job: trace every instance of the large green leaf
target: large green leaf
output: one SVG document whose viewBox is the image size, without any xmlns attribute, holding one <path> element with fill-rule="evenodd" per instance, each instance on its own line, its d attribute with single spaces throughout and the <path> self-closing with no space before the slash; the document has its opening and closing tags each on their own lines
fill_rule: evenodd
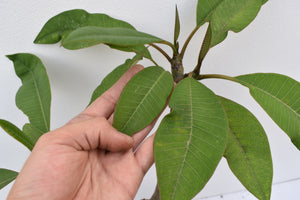
<svg viewBox="0 0 300 200">
<path fill-rule="evenodd" d="M 91 26 L 108 27 L 121 27 L 131 29 L 135 29 L 129 23 L 119 20 L 113 18 L 105 14 L 92 14 L 80 9 L 75 9 L 73 10 L 65 11 L 55 16 L 48 20 L 34 41 L 34 43 L 45 44 L 53 44 L 59 42 L 63 38 L 73 31 L 81 27 Z"/>
<path fill-rule="evenodd" d="M 122 75 L 132 66 L 136 64 L 138 61 L 142 59 L 142 55 L 140 54 L 139 54 L 134 57 L 134 58 L 125 60 L 125 63 L 117 67 L 104 78 L 99 86 L 93 92 L 91 100 L 89 104 L 90 104 L 96 99 L 100 96 L 113 85 L 117 82 Z"/>
<path fill-rule="evenodd" d="M 142 45 L 159 42 L 162 42 L 163 40 L 152 35 L 141 32 L 131 29 L 115 27 L 113 28 L 102 27 L 92 26 L 85 27 L 79 28 L 72 32 L 67 36 L 66 36 L 62 42 L 62 44 L 65 48 L 74 50 L 75 49 L 79 49 L 103 43 L 111 45 L 124 46 L 122 47 Z"/>
<path fill-rule="evenodd" d="M 213 14 L 211 21 L 212 33 L 212 37 L 211 46 L 214 46 L 223 41 L 226 37 L 229 30 L 236 32 L 243 30 L 256 16 L 260 9 L 262 2 L 261 0 L 224 0 L 216 9 Z"/>
<path fill-rule="evenodd" d="M 198 0 L 197 9 L 197 13 L 196 18 L 197 22 L 197 26 L 200 26 L 206 22 L 209 21 L 211 16 L 215 10 L 223 0 Z"/>
<path fill-rule="evenodd" d="M 1 189 L 7 185 L 11 182 L 17 177 L 18 173 L 14 171 L 6 169 L 0 168 L 0 189 Z"/>
<path fill-rule="evenodd" d="M 71 32 L 79 28 L 89 26 L 107 27 L 111 28 L 113 27 L 126 28 L 135 30 L 133 26 L 126 22 L 121 20 L 115 19 L 105 14 L 98 13 L 92 14 L 80 9 L 75 9 L 73 10 L 65 11 L 53 17 L 45 24 L 40 32 L 34 41 L 34 43 L 43 44 L 51 44 L 56 43 L 67 36 Z M 143 51 L 146 49 L 143 45 L 139 46 L 125 47 L 121 47 L 110 45 L 113 48 L 125 51 L 136 52 L 138 53 Z M 149 52 L 143 56 L 150 58 Z"/>
<path fill-rule="evenodd" d="M 261 5 L 267 1 L 265 0 L 206 0 L 198 0 L 197 11 L 197 26 L 200 26 L 206 22 L 210 21 L 211 26 L 212 30 L 212 34 L 211 47 L 212 47 L 223 41 L 226 37 L 229 30 L 236 32 L 242 31 L 245 27 L 249 25 L 251 21 L 255 18 L 260 9 Z"/>
<path fill-rule="evenodd" d="M 7 57 L 14 62 L 14 66 L 16 74 L 22 80 L 22 85 L 18 91 L 16 95 L 16 104 L 20 110 L 22 110 L 28 117 L 31 124 L 42 132 L 44 133 L 50 131 L 50 114 L 51 94 L 49 81 L 47 73 L 45 68 L 40 59 L 32 54 L 21 53 L 7 56 Z"/>
<path fill-rule="evenodd" d="M 280 74 L 268 73 L 257 73 L 255 74 L 251 74 L 235 77 L 236 80 L 250 89 L 250 92 L 253 97 L 269 115 L 278 125 L 281 129 L 287 133 L 296 147 L 300 150 L 300 83 L 292 78 Z"/>
<path fill-rule="evenodd" d="M 268 139 L 262 126 L 252 113 L 242 106 L 230 100 L 220 97 L 223 106 L 226 112 L 229 124 L 229 131 L 228 140 L 224 156 L 227 160 L 229 166 L 234 174 L 249 191 L 260 200 L 270 200 L 273 173 L 272 160 Z"/>
<path fill-rule="evenodd" d="M 163 119 L 157 131 L 154 144 L 154 153 L 159 187 L 161 196 L 161 200 L 189 200 L 199 192 L 205 185 L 213 173 L 222 157 L 226 144 L 228 132 L 228 124 L 225 112 L 217 96 L 210 90 L 202 84 L 191 78 L 186 78 L 179 83 L 174 90 L 170 99 L 169 104 L 172 112 Z"/>
<path fill-rule="evenodd" d="M 172 90 L 173 86 L 173 80 L 171 74 L 162 68 L 157 66 L 153 66 L 144 69 L 134 76 L 125 87 L 122 92 L 115 110 L 113 126 L 118 130 L 126 134 L 131 135 L 141 130 L 153 121 L 161 112 L 165 106 L 168 98 Z"/>
<path fill-rule="evenodd" d="M 13 124 L 5 120 L 0 119 L 0 125 L 7 133 L 18 141 L 25 145 L 29 150 L 32 150 L 36 141 L 34 136 L 32 135 L 27 135 L 23 132 L 17 127 Z"/>
</svg>

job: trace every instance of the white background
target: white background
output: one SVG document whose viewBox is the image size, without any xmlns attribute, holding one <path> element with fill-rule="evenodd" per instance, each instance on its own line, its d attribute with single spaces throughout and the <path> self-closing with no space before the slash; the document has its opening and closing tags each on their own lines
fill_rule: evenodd
<svg viewBox="0 0 300 200">
<path fill-rule="evenodd" d="M 32 43 L 41 28 L 49 18 L 63 11 L 75 8 L 81 8 L 91 12 L 106 13 L 113 17 L 127 21 L 133 25 L 139 30 L 172 41 L 175 3 L 178 5 L 182 30 L 180 37 L 181 45 L 195 25 L 195 14 L 196 0 L 163 0 L 142 1 L 138 0 L 74 0 L 70 1 L 64 0 L 41 1 L 33 0 L 22 1 L 16 0 L 0 0 L 0 118 L 5 119 L 21 127 L 27 120 L 23 113 L 16 108 L 14 101 L 15 94 L 20 86 L 20 81 L 15 75 L 12 63 L 4 55 L 24 52 L 33 53 L 41 58 L 47 69 L 50 79 L 52 89 L 51 130 L 60 127 L 76 114 L 83 110 L 89 101 L 92 92 L 99 82 L 115 67 L 124 62 L 126 58 L 133 57 L 132 53 L 119 52 L 102 45 L 82 50 L 68 51 L 56 45 L 36 45 Z M 211 50 L 204 61 L 202 73 L 218 73 L 232 76 L 257 72 L 273 72 L 285 74 L 299 81 L 300 77 L 299 53 L 300 39 L 300 2 L 296 0 L 270 0 L 262 8 L 254 22 L 239 34 L 231 33 L 224 42 Z M 251 110 L 263 124 L 269 138 L 273 159 L 274 171 L 272 199 L 298 199 L 300 194 L 300 181 L 296 180 L 300 178 L 300 153 L 292 144 L 286 134 L 277 127 L 249 95 L 248 90 L 236 84 L 219 80 L 208 80 L 203 82 L 218 94 L 233 99 Z M 200 194 L 194 199 L 215 196 L 207 199 L 256 199 L 247 192 L 234 193 L 245 189 L 231 173 L 225 160 L 222 160 L 212 178 Z M 0 133 L 0 168 L 7 168 L 19 171 L 30 152 L 24 147 L 9 136 L 1 128 Z M 186 72 L 192 70 L 196 63 L 198 51 L 205 32 L 206 25 L 196 35 L 192 45 L 188 48 L 184 62 Z M 147 175 L 135 199 L 149 197 L 152 193 L 156 182 L 154 166 Z M 156 61 L 166 69 L 169 69 L 169 64 L 153 49 L 153 55 Z M 5 199 L 12 184 L 0 191 L 0 200 Z M 149 61 L 141 61 L 145 65 L 151 65 Z"/>
</svg>

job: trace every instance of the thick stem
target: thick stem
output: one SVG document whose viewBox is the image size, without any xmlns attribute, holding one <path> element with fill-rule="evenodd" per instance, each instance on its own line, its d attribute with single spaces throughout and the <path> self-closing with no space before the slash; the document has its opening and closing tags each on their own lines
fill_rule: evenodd
<svg viewBox="0 0 300 200">
<path fill-rule="evenodd" d="M 142 199 L 145 200 L 160 200 L 160 197 L 159 188 L 157 184 L 154 192 L 151 198 L 149 199 Z"/>
<path fill-rule="evenodd" d="M 173 80 L 177 83 L 184 78 L 184 71 L 182 63 L 182 57 L 178 54 L 174 54 L 173 58 L 171 60 L 171 69 L 173 77 Z"/>
</svg>

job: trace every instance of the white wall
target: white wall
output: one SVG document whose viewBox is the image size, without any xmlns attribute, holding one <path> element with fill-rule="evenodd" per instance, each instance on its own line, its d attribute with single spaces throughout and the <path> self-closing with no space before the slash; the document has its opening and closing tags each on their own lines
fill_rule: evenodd
<svg viewBox="0 0 300 200">
<path fill-rule="evenodd" d="M 116 66 L 132 55 L 124 52 L 118 52 L 102 45 L 78 51 L 68 51 L 56 45 L 34 45 L 33 40 L 47 20 L 51 17 L 63 11 L 75 8 L 81 8 L 91 12 L 103 12 L 117 18 L 128 21 L 138 29 L 171 41 L 173 36 L 174 7 L 177 2 L 181 21 L 182 32 L 180 39 L 182 43 L 195 24 L 195 12 L 196 0 L 183 1 L 159 0 L 146 1 L 134 0 L 74 0 L 70 1 L 64 0 L 41 1 L 31 0 L 24 1 L 14 0 L 0 0 L 0 7 L 0 100 L 0 118 L 6 119 L 21 127 L 27 120 L 14 104 L 14 97 L 20 85 L 19 81 L 14 72 L 12 63 L 7 59 L 5 55 L 23 52 L 33 53 L 40 57 L 46 66 L 49 75 L 52 88 L 52 114 L 51 119 L 52 129 L 59 127 L 85 108 L 92 92 L 101 79 Z M 299 53 L 300 37 L 300 2 L 296 0 L 283 1 L 279 0 L 270 0 L 262 9 L 254 22 L 239 34 L 230 33 L 226 41 L 211 50 L 206 59 L 203 66 L 203 73 L 218 73 L 232 76 L 249 73 L 260 72 L 273 72 L 285 74 L 299 81 L 300 79 Z M 292 144 L 289 139 L 268 117 L 249 95 L 247 89 L 232 83 L 221 81 L 203 81 L 218 94 L 228 97 L 240 103 L 252 111 L 262 123 L 268 135 L 270 142 L 274 165 L 274 184 L 300 178 L 300 153 Z M 24 147 L 9 136 L 1 128 L 0 133 L 0 167 L 19 171 L 30 152 Z M 205 188 L 195 199 L 243 190 L 242 186 L 231 173 L 227 166 L 226 162 L 222 160 L 214 175 Z M 186 67 L 186 71 L 190 71 L 195 65 L 199 48 L 205 29 L 199 30 L 198 39 L 193 40 L 194 44 L 188 49 L 184 63 Z M 155 171 L 153 167 L 145 178 L 136 199 L 150 196 L 155 185 Z M 291 191 L 283 189 L 278 190 L 283 197 L 289 195 L 290 199 L 295 199 L 299 192 L 299 181 L 291 184 L 296 188 Z M 170 69 L 168 63 L 153 50 L 155 59 L 166 69 Z M 0 199 L 4 200 L 12 184 L 0 191 Z M 278 193 L 272 192 L 272 199 L 278 199 Z M 143 61 L 142 64 L 149 65 L 149 61 Z"/>
</svg>

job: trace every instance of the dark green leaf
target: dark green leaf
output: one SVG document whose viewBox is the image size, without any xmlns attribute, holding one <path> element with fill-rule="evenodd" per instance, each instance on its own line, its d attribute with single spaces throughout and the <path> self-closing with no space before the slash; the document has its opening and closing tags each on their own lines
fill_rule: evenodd
<svg viewBox="0 0 300 200">
<path fill-rule="evenodd" d="M 6 169 L 0 168 L 0 189 L 1 189 L 7 185 L 11 182 L 17 177 L 18 173 L 14 171 Z"/>
<path fill-rule="evenodd" d="M 44 26 L 36 38 L 34 43 L 45 44 L 51 44 L 59 42 L 63 38 L 64 38 L 71 32 L 79 28 L 89 26 L 107 27 L 111 28 L 113 27 L 126 28 L 135 30 L 135 28 L 127 22 L 115 19 L 105 14 L 98 13 L 94 14 L 89 13 L 84 10 L 78 9 L 73 10 L 65 11 L 51 18 Z M 146 49 L 143 45 L 137 46 L 125 47 L 121 47 L 110 45 L 110 47 L 116 49 L 124 51 L 134 52 L 138 53 L 142 52 Z M 148 53 L 143 55 L 147 58 L 151 58 L 149 51 Z"/>
<path fill-rule="evenodd" d="M 247 110 L 247 109 L 236 103 L 227 99 L 220 97 L 220 99 L 226 112 L 229 124 L 229 132 L 227 145 L 224 156 L 226 159 L 232 171 L 235 175 L 248 190 L 249 191 L 260 200 L 270 200 L 273 173 L 272 160 L 268 139 L 262 126 L 252 113 Z"/>
<path fill-rule="evenodd" d="M 74 50 L 75 49 L 79 49 L 96 45 L 102 43 L 113 45 L 126 47 L 129 46 L 134 46 L 153 43 L 162 42 L 163 40 L 154 36 L 141 32 L 132 29 L 122 28 L 108 28 L 92 26 L 85 27 L 79 28 L 72 32 L 65 38 L 63 39 L 62 44 L 65 48 Z"/>
<path fill-rule="evenodd" d="M 156 66 L 146 68 L 134 76 L 125 87 L 120 97 L 117 105 L 115 111 L 113 126 L 118 130 L 126 134 L 131 135 L 141 130 L 153 121 L 161 112 L 165 106 L 168 98 L 172 90 L 173 86 L 173 80 L 171 74 L 160 67 Z"/>
<path fill-rule="evenodd" d="M 32 150 L 34 146 L 35 142 L 32 137 L 31 135 L 26 135 L 17 127 L 11 123 L 5 120 L 0 119 L 0 126 L 10 135 L 18 141 L 22 143 L 24 145 L 30 150 Z"/>
<path fill-rule="evenodd" d="M 132 66 L 136 64 L 138 61 L 142 59 L 142 55 L 136 55 L 135 57 L 131 59 L 127 59 L 125 63 L 117 67 L 105 77 L 101 83 L 95 90 L 93 93 L 91 100 L 89 104 L 90 104 L 96 99 L 100 96 L 113 85 L 117 82 L 122 75 Z"/>
<path fill-rule="evenodd" d="M 197 194 L 205 185 L 215 170 L 224 152 L 226 144 L 228 132 L 228 122 L 223 108 L 217 96 L 210 90 L 202 84 L 191 78 L 186 78 L 177 85 L 172 94 L 169 103 L 172 112 L 163 119 L 156 133 L 154 145 L 154 153 L 159 187 L 161 196 L 161 200 L 189 200 Z"/>
<path fill-rule="evenodd" d="M 175 17 L 175 21 L 174 36 L 174 44 L 176 44 L 180 33 L 180 23 L 178 11 L 177 6 L 176 7 Z"/>
<path fill-rule="evenodd" d="M 50 127 L 50 114 L 51 94 L 49 81 L 47 73 L 45 68 L 40 59 L 32 54 L 21 53 L 7 56 L 7 57 L 14 62 L 15 71 L 17 75 L 22 81 L 22 85 L 18 91 L 16 95 L 16 104 L 20 110 L 21 110 L 28 116 L 30 123 L 44 133 L 49 131 Z"/>
<path fill-rule="evenodd" d="M 296 147 L 300 150 L 300 83 L 292 78 L 280 74 L 268 73 L 255 73 L 257 74 L 252 74 L 235 77 L 236 80 L 250 89 L 250 92 L 253 97 L 269 115 L 277 124 L 281 129 L 287 133 Z"/>
</svg>

